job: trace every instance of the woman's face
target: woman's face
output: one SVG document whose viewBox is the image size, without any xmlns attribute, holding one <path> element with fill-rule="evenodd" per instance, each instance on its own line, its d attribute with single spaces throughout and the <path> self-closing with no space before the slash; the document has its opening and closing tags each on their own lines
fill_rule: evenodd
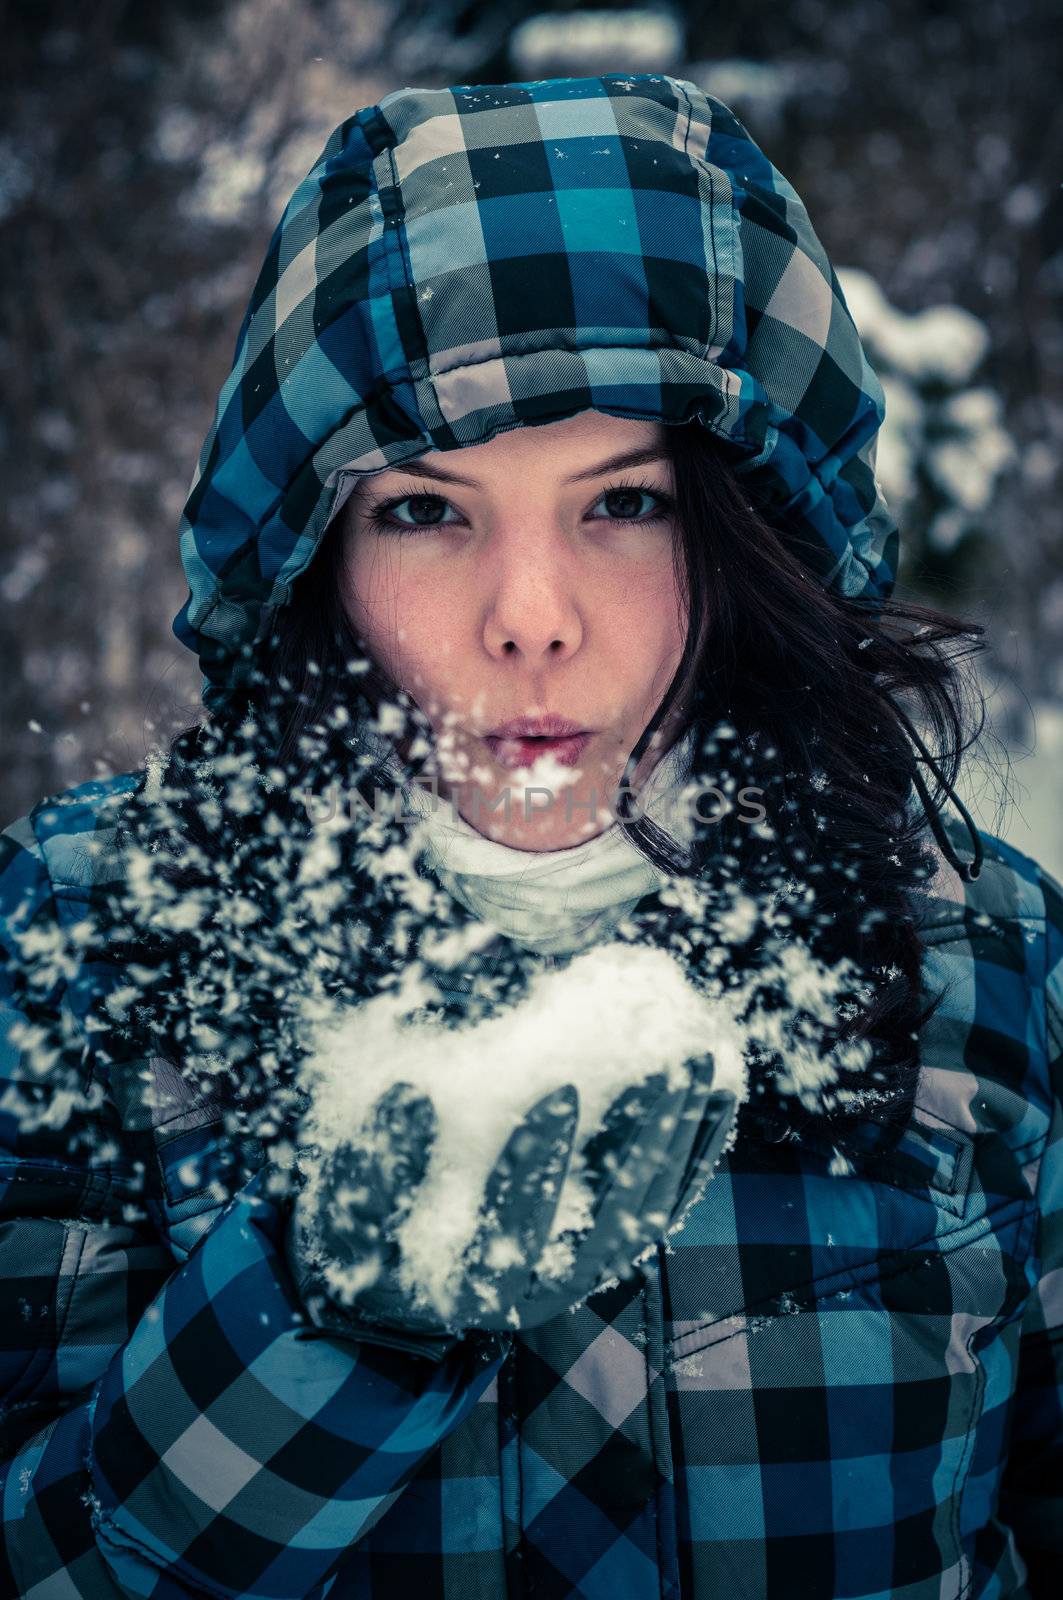
<svg viewBox="0 0 1063 1600">
<path fill-rule="evenodd" d="M 585 412 L 558 422 L 522 427 L 460 450 L 434 452 L 361 480 L 344 514 L 344 605 L 366 649 L 413 698 L 431 721 L 436 748 L 426 770 L 438 779 L 438 793 L 485 836 L 517 848 L 541 851 L 579 844 L 612 822 L 611 804 L 628 756 L 670 684 L 684 648 L 685 615 L 673 568 L 674 484 L 661 424 Z M 591 736 L 563 747 L 489 737 L 513 719 L 553 714 Z M 676 734 L 675 718 L 643 759 L 633 781 L 637 791 Z M 617 463 L 634 451 L 643 459 Z"/>
</svg>

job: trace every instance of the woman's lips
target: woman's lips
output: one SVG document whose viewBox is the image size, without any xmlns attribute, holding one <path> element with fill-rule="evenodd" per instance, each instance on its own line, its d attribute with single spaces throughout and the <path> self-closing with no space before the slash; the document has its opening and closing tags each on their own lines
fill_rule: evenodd
<svg viewBox="0 0 1063 1600">
<path fill-rule="evenodd" d="M 517 738 L 502 738 L 495 736 L 485 736 L 484 740 L 497 763 L 508 770 L 515 770 L 529 767 L 544 755 L 549 754 L 562 766 L 575 766 L 593 735 L 589 732 L 562 738 L 531 737 Z"/>
</svg>

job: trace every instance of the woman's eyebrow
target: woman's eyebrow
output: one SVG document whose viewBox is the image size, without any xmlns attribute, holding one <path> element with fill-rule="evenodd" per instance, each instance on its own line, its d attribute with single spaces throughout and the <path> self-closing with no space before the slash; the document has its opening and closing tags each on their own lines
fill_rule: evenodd
<svg viewBox="0 0 1063 1600">
<path fill-rule="evenodd" d="M 650 446 L 624 452 L 570 476 L 564 481 L 569 483 L 582 481 L 608 473 L 667 459 L 667 453 L 662 447 Z M 410 476 L 418 476 L 437 481 L 459 484 L 471 488 L 483 487 L 477 480 L 467 478 L 424 462 L 412 462 L 396 466 L 390 470 Z"/>
<path fill-rule="evenodd" d="M 662 447 L 650 446 L 624 452 L 569 477 L 565 482 L 576 482 L 608 473 L 667 459 L 667 453 Z"/>
</svg>

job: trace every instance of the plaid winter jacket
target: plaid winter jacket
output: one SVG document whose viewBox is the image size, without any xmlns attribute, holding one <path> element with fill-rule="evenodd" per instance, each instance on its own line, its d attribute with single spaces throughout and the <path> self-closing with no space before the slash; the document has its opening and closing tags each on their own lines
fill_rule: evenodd
<svg viewBox="0 0 1063 1600">
<path fill-rule="evenodd" d="M 805 1140 L 731 1149 L 684 1228 L 639 1276 L 529 1334 L 457 1341 L 439 1362 L 324 1332 L 305 1317 L 283 1251 L 284 1215 L 258 1172 L 227 1193 L 218 1105 L 186 1097 L 181 1078 L 157 1065 L 154 1093 L 144 1093 L 138 1063 L 107 1064 L 89 1022 L 122 972 L 60 953 L 57 929 L 73 944 L 108 873 L 114 809 L 137 781 L 131 773 L 47 801 L 2 836 L 3 1075 L 31 1083 L 33 1121 L 0 1096 L 3 1594 L 53 1600 L 547 1596 L 713 1600 L 944 1600 L 1057 1595 L 1063 1560 L 1063 890 L 1035 862 L 986 835 L 983 875 L 966 886 L 944 866 L 923 906 L 926 986 L 947 996 L 920 1040 L 923 1062 L 914 1118 L 896 1149 L 832 1171 L 832 1152 Z M 802 201 L 727 109 L 689 83 L 653 74 L 398 92 L 340 125 L 284 213 L 250 301 L 185 511 L 180 544 L 190 590 L 174 631 L 199 653 L 210 707 L 238 692 L 357 475 L 589 409 L 676 424 L 699 419 L 823 585 L 852 598 L 890 594 L 898 539 L 873 474 L 883 397 Z M 82 1158 L 71 1152 L 63 1092 L 40 1067 L 45 1015 L 67 1020 L 73 1064 L 94 1093 Z M 51 975 L 46 994 L 27 980 L 27 962 Z"/>
<path fill-rule="evenodd" d="M 304 1316 L 283 1250 L 284 1216 L 257 1173 L 230 1195 L 215 1163 L 221 1113 L 160 1073 L 150 1105 L 130 1089 L 140 1064 L 102 1085 L 93 1156 L 71 1157 L 63 1110 L 29 1058 L 42 997 L 27 1000 L 20 964 L 78 925 L 109 871 L 108 821 L 135 774 L 69 791 L 6 830 L 0 878 L 6 963 L 3 1075 L 37 1082 L 42 1124 L 30 1133 L 0 1104 L 0 1289 L 3 1535 L 0 1593 L 42 1600 L 116 1600 L 120 1596 L 326 1597 L 608 1596 L 630 1600 L 1026 1597 L 1055 1600 L 1063 1571 L 1063 888 L 1027 857 L 986 834 L 982 877 L 966 885 L 944 864 L 921 908 L 927 989 L 947 996 L 924 1033 L 915 1115 L 895 1151 L 831 1171 L 832 1151 L 801 1140 L 731 1149 L 683 1228 L 634 1281 L 592 1295 L 579 1310 L 522 1335 L 460 1339 L 440 1362 L 318 1331 Z M 47 1004 L 85 1020 L 101 987 L 122 977 L 88 967 L 56 975 Z M 145 1163 L 152 1221 L 137 1212 L 138 1162 Z M 86 1080 L 95 1074 L 91 1032 L 84 1038 Z"/>
</svg>

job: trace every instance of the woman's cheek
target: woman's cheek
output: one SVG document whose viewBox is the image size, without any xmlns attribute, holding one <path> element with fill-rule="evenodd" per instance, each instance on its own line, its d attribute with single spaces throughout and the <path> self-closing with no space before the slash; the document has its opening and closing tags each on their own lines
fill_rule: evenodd
<svg viewBox="0 0 1063 1600">
<path fill-rule="evenodd" d="M 673 587 L 670 581 L 666 589 L 663 583 L 656 591 L 643 595 L 641 606 L 626 606 L 621 633 L 628 649 L 636 642 L 647 671 L 655 676 L 671 662 L 676 667 L 682 654 L 685 635 L 682 613 L 674 595 Z"/>
<path fill-rule="evenodd" d="M 482 666 L 479 681 L 473 682 L 475 671 L 469 650 L 463 650 L 443 624 L 433 628 L 409 626 L 391 648 L 391 674 L 400 685 L 414 694 L 425 711 L 434 718 L 441 715 L 443 707 L 454 707 L 464 703 L 466 690 L 471 688 L 473 692 L 484 688 Z"/>
</svg>

